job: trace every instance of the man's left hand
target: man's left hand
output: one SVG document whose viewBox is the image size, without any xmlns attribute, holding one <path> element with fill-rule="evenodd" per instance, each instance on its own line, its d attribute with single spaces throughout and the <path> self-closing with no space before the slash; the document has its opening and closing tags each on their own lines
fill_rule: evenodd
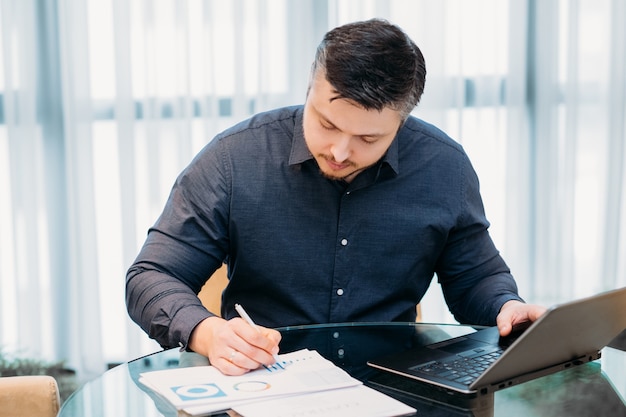
<svg viewBox="0 0 626 417">
<path fill-rule="evenodd" d="M 546 312 L 546 308 L 538 305 L 528 304 L 515 300 L 510 300 L 503 305 L 496 319 L 497 325 L 499 332 L 502 337 L 508 336 L 511 332 L 513 328 L 528 322 L 533 322 Z"/>
</svg>

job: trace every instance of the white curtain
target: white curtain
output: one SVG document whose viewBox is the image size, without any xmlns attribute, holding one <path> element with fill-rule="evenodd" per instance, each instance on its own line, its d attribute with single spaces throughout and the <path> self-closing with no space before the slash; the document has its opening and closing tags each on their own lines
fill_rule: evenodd
<svg viewBox="0 0 626 417">
<path fill-rule="evenodd" d="M 0 347 L 65 360 L 86 378 L 104 371 L 106 363 L 128 360 L 159 348 L 128 319 L 124 305 L 124 275 L 163 205 L 176 175 L 217 132 L 257 111 L 303 102 L 315 46 L 328 29 L 342 23 L 378 16 L 399 24 L 411 35 L 426 56 L 428 72 L 425 96 L 414 114 L 440 127 L 464 145 L 478 172 L 492 233 L 528 301 L 550 304 L 626 284 L 626 207 L 624 192 L 626 148 L 626 61 L 625 4 L 619 0 L 570 1 L 562 0 L 324 0 L 160 0 L 0 0 Z M 435 284 L 422 304 L 426 321 L 452 321 Z"/>
</svg>

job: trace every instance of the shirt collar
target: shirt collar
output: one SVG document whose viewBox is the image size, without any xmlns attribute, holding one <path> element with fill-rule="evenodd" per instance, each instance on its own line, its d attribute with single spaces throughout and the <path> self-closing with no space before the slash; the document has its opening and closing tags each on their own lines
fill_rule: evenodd
<svg viewBox="0 0 626 417">
<path fill-rule="evenodd" d="M 399 156 L 398 158 L 399 152 L 399 138 L 402 127 L 392 142 L 389 148 L 384 156 L 382 160 L 383 163 L 387 163 L 397 176 L 399 172 L 399 162 L 398 164 Z"/>
<path fill-rule="evenodd" d="M 300 164 L 308 160 L 313 159 L 313 156 L 310 152 L 305 142 L 303 128 L 303 106 L 296 113 L 291 152 L 289 160 L 289 165 L 293 165 Z"/>
<path fill-rule="evenodd" d="M 293 165 L 300 164 L 306 161 L 314 159 L 307 146 L 305 141 L 303 127 L 303 107 L 301 107 L 296 114 L 291 153 L 289 159 L 289 165 Z M 398 160 L 398 141 L 402 128 L 401 128 L 382 159 L 382 163 L 389 165 L 396 175 L 399 173 Z"/>
</svg>

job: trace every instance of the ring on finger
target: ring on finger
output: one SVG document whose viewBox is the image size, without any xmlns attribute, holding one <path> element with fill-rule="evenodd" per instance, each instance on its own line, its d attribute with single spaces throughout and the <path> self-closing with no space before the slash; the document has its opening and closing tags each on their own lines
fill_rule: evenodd
<svg viewBox="0 0 626 417">
<path fill-rule="evenodd" d="M 231 362 L 233 361 L 235 357 L 238 352 L 234 349 L 233 348 L 231 352 L 228 360 Z"/>
</svg>

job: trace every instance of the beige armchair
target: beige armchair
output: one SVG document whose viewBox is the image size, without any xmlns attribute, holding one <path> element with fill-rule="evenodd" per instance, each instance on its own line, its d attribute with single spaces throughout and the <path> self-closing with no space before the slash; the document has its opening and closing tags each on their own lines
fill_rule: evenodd
<svg viewBox="0 0 626 417">
<path fill-rule="evenodd" d="M 205 284 L 198 295 L 203 305 L 210 311 L 218 315 L 221 313 L 221 294 L 228 283 L 227 271 L 227 267 L 224 263 L 211 277 Z"/>
<path fill-rule="evenodd" d="M 60 399 L 58 387 L 56 380 L 50 376 L 15 376 L 11 377 L 0 377 L 0 417 L 56 417 L 60 408 Z"/>
</svg>

